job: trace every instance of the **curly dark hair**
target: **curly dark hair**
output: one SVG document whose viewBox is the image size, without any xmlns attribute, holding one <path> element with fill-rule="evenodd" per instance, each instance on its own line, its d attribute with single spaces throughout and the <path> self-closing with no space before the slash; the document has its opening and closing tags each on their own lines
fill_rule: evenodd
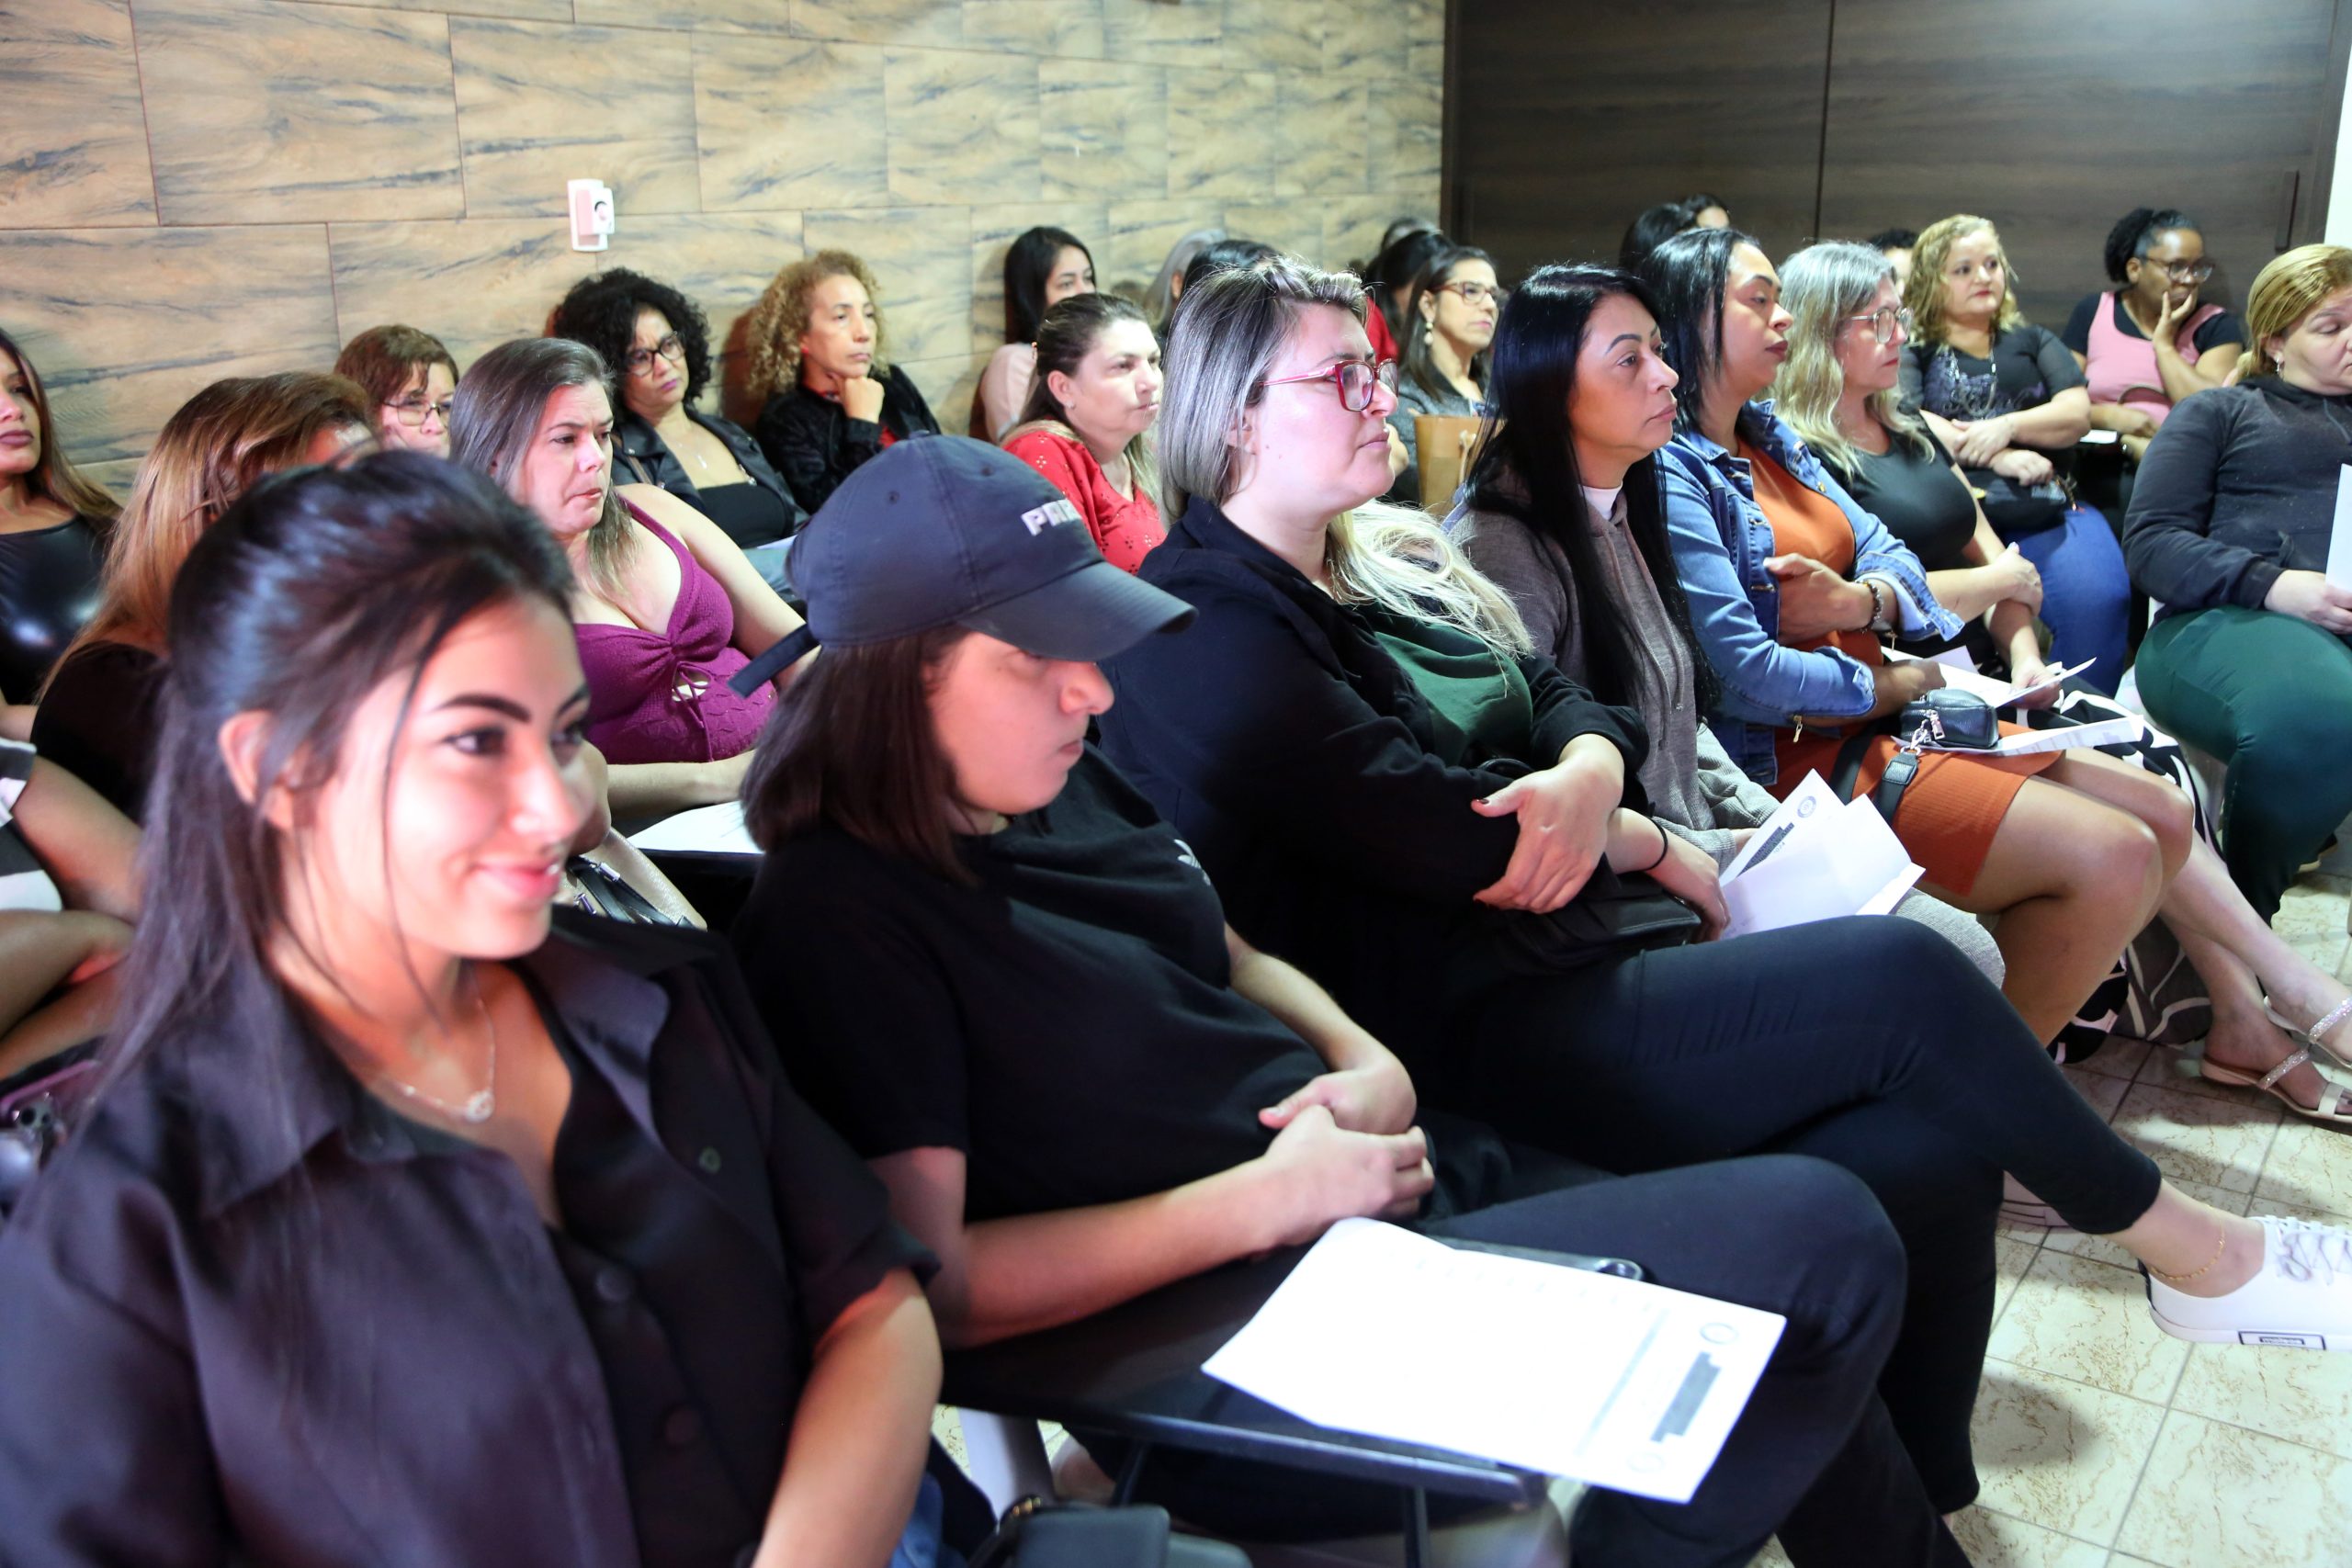
<svg viewBox="0 0 2352 1568">
<path fill-rule="evenodd" d="M 2119 284 L 2128 282 L 2128 262 L 2144 257 L 2161 232 L 2177 230 L 2200 231 L 2200 227 L 2191 216 L 2177 209 L 2159 209 L 2143 207 L 2127 213 L 2111 230 L 2104 245 L 2103 259 L 2108 277 Z"/>
<path fill-rule="evenodd" d="M 614 267 L 582 279 L 569 290 L 549 319 L 548 335 L 579 342 L 598 352 L 610 370 L 609 389 L 617 412 L 622 405 L 621 387 L 640 310 L 650 308 L 662 313 L 680 340 L 685 355 L 685 403 L 692 405 L 709 383 L 711 367 L 708 324 L 702 310 L 675 288 L 628 268 Z"/>
</svg>

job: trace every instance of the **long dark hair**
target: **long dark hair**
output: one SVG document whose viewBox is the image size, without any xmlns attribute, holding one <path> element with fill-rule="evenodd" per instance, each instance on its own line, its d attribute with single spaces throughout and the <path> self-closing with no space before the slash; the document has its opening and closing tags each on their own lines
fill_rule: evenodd
<svg viewBox="0 0 2352 1568">
<path fill-rule="evenodd" d="M 1038 225 L 1024 231 L 1010 244 L 1003 267 L 1004 342 L 1012 344 L 1033 342 L 1047 308 L 1045 293 L 1062 249 L 1075 249 L 1086 257 L 1090 269 L 1094 263 L 1090 250 L 1080 239 L 1062 229 Z"/>
<path fill-rule="evenodd" d="M 1732 228 L 1690 230 L 1672 236 L 1651 252 L 1637 274 L 1647 287 L 1662 333 L 1663 355 L 1681 378 L 1674 390 L 1681 427 L 1694 427 L 1701 417 L 1708 387 L 1721 367 L 1723 304 L 1734 251 L 1741 245 L 1758 245 L 1752 236 Z"/>
<path fill-rule="evenodd" d="M 419 453 L 393 452 L 365 457 L 345 468 L 302 468 L 256 487 L 202 536 L 181 568 L 171 596 L 162 723 L 139 858 L 146 900 L 126 969 L 127 1009 L 108 1043 L 109 1077 L 153 1043 L 199 1023 L 209 1033 L 256 1039 L 291 1015 L 269 953 L 287 928 L 282 844 L 261 807 L 273 789 L 303 790 L 369 761 L 346 754 L 345 729 L 356 709 L 385 680 L 407 673 L 411 697 L 424 665 L 455 628 L 485 608 L 536 599 L 567 615 L 571 572 L 545 528 L 487 478 Z M 270 716 L 253 802 L 238 791 L 219 747 L 222 724 L 247 711 Z"/>
<path fill-rule="evenodd" d="M 1453 270 L 1466 262 L 1481 261 L 1492 265 L 1492 259 L 1484 250 L 1470 246 L 1453 246 L 1435 254 L 1415 278 L 1402 316 L 1407 330 L 1399 334 L 1401 378 L 1418 385 L 1431 396 L 1442 399 L 1452 396 L 1453 389 L 1437 369 L 1428 337 L 1433 329 L 1424 323 L 1420 313 L 1423 298 L 1442 288 L 1450 280 Z M 1467 368 L 1470 378 L 1483 386 L 1487 378 L 1492 348 L 1475 356 Z"/>
<path fill-rule="evenodd" d="M 742 794 L 747 829 L 763 850 L 770 852 L 822 826 L 831 826 L 889 858 L 906 861 L 950 883 L 971 886 L 977 880 L 959 857 L 947 808 L 956 796 L 955 771 L 939 743 L 929 703 L 939 662 L 969 632 L 953 625 L 864 646 L 829 647 L 781 697 L 748 771 Z"/>
<path fill-rule="evenodd" d="M 606 387 L 617 417 L 627 410 L 622 391 L 640 312 L 647 308 L 658 310 L 679 339 L 685 359 L 685 404 L 693 405 L 709 383 L 711 369 L 708 322 L 701 309 L 676 288 L 628 268 L 614 267 L 578 281 L 568 291 L 548 321 L 548 336 L 582 343 L 597 353 L 609 373 Z"/>
<path fill-rule="evenodd" d="M 1392 292 L 1408 288 L 1436 255 L 1453 248 L 1454 243 L 1434 228 L 1408 230 L 1384 247 L 1368 262 L 1364 282 L 1374 308 L 1380 310 L 1395 338 L 1401 345 L 1413 323 L 1401 304 L 1392 299 Z"/>
<path fill-rule="evenodd" d="M 111 493 L 79 471 L 63 449 L 41 378 L 18 340 L 0 329 L 0 350 L 12 358 L 27 383 L 28 398 L 40 426 L 39 459 L 28 478 L 30 493 L 73 511 L 104 534 L 121 511 L 120 504 Z"/>
<path fill-rule="evenodd" d="M 1619 268 L 1630 272 L 1638 270 L 1652 252 L 1668 239 L 1690 228 L 1698 209 L 1685 201 L 1669 201 L 1647 207 L 1632 220 L 1621 240 L 1618 255 Z"/>
<path fill-rule="evenodd" d="M 1646 659 L 1623 608 L 1610 592 L 1589 524 L 1568 411 L 1576 385 L 1578 358 L 1595 310 L 1609 298 L 1629 298 L 1663 319 L 1650 289 L 1623 270 L 1596 265 L 1555 264 L 1540 267 L 1510 296 L 1498 319 L 1488 391 L 1488 424 L 1467 481 L 1473 508 L 1514 516 L 1565 552 L 1577 590 L 1577 611 L 1589 688 L 1605 703 L 1630 703 Z M 1698 648 L 1665 527 L 1657 460 L 1653 454 L 1634 464 L 1623 479 L 1628 527 L 1659 592 L 1674 632 L 1691 649 Z M 1712 666 L 1702 658 L 1692 659 L 1699 712 L 1711 709 L 1717 693 Z"/>
</svg>

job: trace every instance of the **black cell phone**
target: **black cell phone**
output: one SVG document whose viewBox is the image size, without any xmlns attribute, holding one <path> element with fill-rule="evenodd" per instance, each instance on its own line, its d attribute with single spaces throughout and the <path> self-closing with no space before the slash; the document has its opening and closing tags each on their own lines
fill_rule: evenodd
<svg viewBox="0 0 2352 1568">
<path fill-rule="evenodd" d="M 1543 1249 L 1451 1236 L 1433 1236 L 1448 1247 L 1532 1260 L 1634 1280 L 1645 1280 L 1646 1272 L 1639 1264 L 1628 1259 Z"/>
</svg>

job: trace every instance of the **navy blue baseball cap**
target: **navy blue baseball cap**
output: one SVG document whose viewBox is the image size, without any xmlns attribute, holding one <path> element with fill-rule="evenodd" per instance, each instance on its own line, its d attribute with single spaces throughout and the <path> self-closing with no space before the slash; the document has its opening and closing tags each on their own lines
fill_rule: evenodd
<svg viewBox="0 0 2352 1568">
<path fill-rule="evenodd" d="M 1026 462 L 968 436 L 934 435 L 899 441 L 862 466 L 841 484 L 794 540 L 788 558 L 790 582 L 808 606 L 808 624 L 740 671 L 729 683 L 746 694 L 818 645 L 851 647 L 885 641 L 951 625 L 969 627 L 1045 658 L 1095 661 L 1112 657 L 1155 632 L 1179 630 L 1194 617 L 1193 606 L 1105 561 L 1075 506 Z"/>
</svg>

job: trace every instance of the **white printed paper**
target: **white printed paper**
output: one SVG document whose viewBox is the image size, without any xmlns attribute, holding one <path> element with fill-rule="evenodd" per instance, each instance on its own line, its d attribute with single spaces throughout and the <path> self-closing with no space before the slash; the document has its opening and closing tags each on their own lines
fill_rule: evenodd
<svg viewBox="0 0 2352 1568">
<path fill-rule="evenodd" d="M 1923 874 L 1866 795 L 1842 803 L 1817 773 L 1808 773 L 1725 869 L 1720 884 L 1729 918 L 1725 938 L 1834 918 L 1888 913 Z"/>
<path fill-rule="evenodd" d="M 2340 470 L 2333 532 L 2324 576 L 2330 584 L 2341 589 L 2352 589 L 2352 465 L 2342 465 Z"/>
<path fill-rule="evenodd" d="M 2147 728 L 2138 717 L 2126 715 L 2085 725 L 2034 730 L 2004 737 L 1996 747 L 1996 755 L 2013 756 L 2124 743 L 2141 739 Z"/>
<path fill-rule="evenodd" d="M 2012 704 L 2023 697 L 2055 685 L 2082 672 L 2097 661 L 2095 657 L 2075 664 L 2047 667 L 2041 678 L 2030 683 L 2001 682 L 1977 672 L 1972 659 L 1963 665 L 1950 660 L 1949 652 L 1927 660 L 1946 664 L 1941 682 L 1945 687 L 1976 694 L 1996 709 Z M 1917 657 L 1891 649 L 1884 650 L 1885 659 L 1894 663 L 1921 661 Z"/>
<path fill-rule="evenodd" d="M 1715 1460 L 1784 1328 L 1782 1316 L 1642 1282 L 1520 1258 L 1462 1250 L 1381 1222 L 1351 1218 L 1330 1228 L 1242 1330 L 1204 1364 L 1209 1375 L 1318 1425 L 1452 1450 L 1669 1502 L 1687 1502 Z"/>
<path fill-rule="evenodd" d="M 760 850 L 747 830 L 740 801 L 729 801 L 677 812 L 630 836 L 629 842 L 645 852 L 692 852 L 760 855 Z"/>
</svg>

